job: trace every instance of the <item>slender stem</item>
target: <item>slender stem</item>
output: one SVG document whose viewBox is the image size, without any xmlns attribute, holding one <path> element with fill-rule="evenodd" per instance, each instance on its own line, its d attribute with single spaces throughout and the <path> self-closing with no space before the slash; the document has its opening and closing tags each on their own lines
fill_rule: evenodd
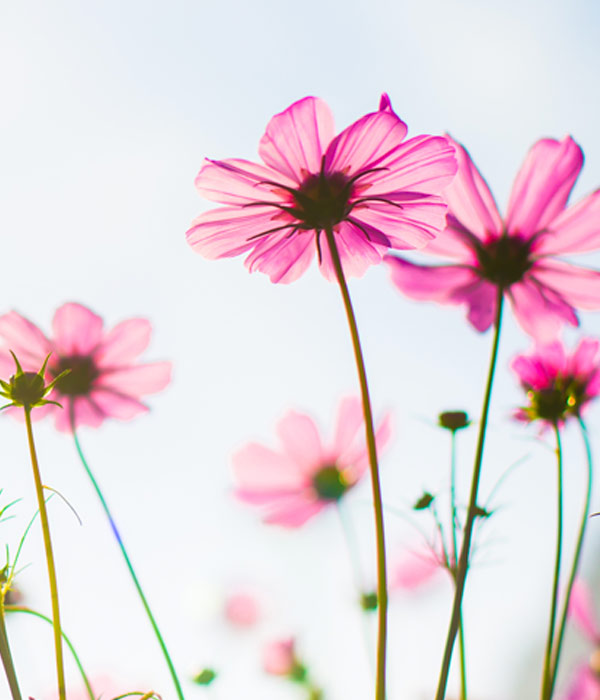
<svg viewBox="0 0 600 700">
<path fill-rule="evenodd" d="M 22 700 L 22 698 L 17 678 L 9 645 L 5 622 L 4 611 L 4 603 L 0 602 L 0 655 L 10 689 L 13 700 Z"/>
<path fill-rule="evenodd" d="M 439 678 L 436 700 L 444 700 L 454 644 L 460 624 L 462 600 L 469 564 L 469 555 L 473 528 L 475 520 L 476 503 L 483 456 L 488 415 L 496 363 L 498 352 L 501 327 L 503 303 L 503 289 L 499 286 L 496 307 L 495 330 L 481 420 L 472 479 L 470 497 L 460 553 L 456 573 L 456 586 L 453 606 Z"/>
<path fill-rule="evenodd" d="M 25 405 L 24 410 L 30 454 L 32 465 L 45 549 L 50 588 L 53 626 L 59 700 L 66 700 L 66 692 L 61 628 L 56 570 L 53 556 L 49 525 L 40 472 L 34 442 L 31 420 L 31 408 Z"/>
<path fill-rule="evenodd" d="M 548 699 L 552 696 L 557 675 L 559 662 L 568 613 L 569 602 L 580 561 L 583 542 L 589 514 L 593 476 L 593 469 L 591 449 L 587 429 L 582 419 L 578 417 L 586 454 L 587 468 L 587 480 L 584 504 L 581 515 L 581 521 L 572 564 L 565 593 L 563 608 L 558 629 L 551 666 L 548 693 Z"/>
<path fill-rule="evenodd" d="M 388 603 L 386 573 L 385 537 L 381 489 L 379 475 L 373 419 L 366 373 L 356 320 L 332 228 L 326 228 L 325 233 L 338 283 L 340 288 L 349 326 L 360 384 L 371 478 L 374 506 L 377 552 L 378 631 L 376 687 L 375 699 L 385 700 L 386 674 L 387 614 Z"/>
<path fill-rule="evenodd" d="M 79 457 L 97 495 L 108 519 L 130 575 L 159 644 L 170 673 L 179 700 L 184 700 L 183 692 L 173 663 L 168 652 L 167 648 L 132 564 L 121 537 L 101 489 L 92 472 L 83 453 L 75 428 L 74 418 L 71 414 L 71 427 L 75 444 Z"/>
<path fill-rule="evenodd" d="M 542 676 L 542 700 L 550 699 L 550 681 L 552 654 L 552 650 L 556 620 L 562 548 L 563 522 L 563 461 L 561 439 L 558 424 L 554 423 L 554 431 L 556 439 L 557 474 L 557 525 L 556 558 L 554 570 L 550 616 Z"/>
<path fill-rule="evenodd" d="M 460 700 L 467 700 L 467 687 L 466 664 L 464 622 L 462 612 L 461 613 L 458 633 L 459 651 L 460 673 L 461 688 L 460 689 Z"/>
<path fill-rule="evenodd" d="M 81 675 L 87 692 L 89 696 L 90 700 L 96 700 L 88 677 L 71 641 L 63 631 L 62 634 L 62 638 L 69 649 Z M 52 624 L 52 619 L 34 610 L 24 606 L 10 605 L 5 608 L 7 613 L 22 613 L 32 615 L 49 623 Z"/>
</svg>

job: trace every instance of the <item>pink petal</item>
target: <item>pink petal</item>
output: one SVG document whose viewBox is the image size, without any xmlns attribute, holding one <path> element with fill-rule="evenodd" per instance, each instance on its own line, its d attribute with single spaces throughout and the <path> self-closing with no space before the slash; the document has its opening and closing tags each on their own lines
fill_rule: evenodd
<svg viewBox="0 0 600 700">
<path fill-rule="evenodd" d="M 589 310 L 600 310 L 600 272 L 577 266 L 558 260 L 545 258 L 537 263 L 530 273 L 538 282 L 556 292 L 570 305 L 574 307 Z"/>
<path fill-rule="evenodd" d="M 18 313 L 12 311 L 0 317 L 0 336 L 4 341 L 5 348 L 14 352 L 25 371 L 35 371 L 39 370 L 46 355 L 53 349 L 51 343 L 35 325 Z M 2 371 L 5 378 L 15 373 L 15 363 L 9 353 L 3 354 Z"/>
<path fill-rule="evenodd" d="M 312 231 L 297 232 L 290 235 L 287 230 L 265 237 L 255 244 L 254 250 L 246 257 L 245 264 L 250 272 L 259 271 L 267 274 L 273 283 L 291 283 L 300 277 L 308 268 L 315 254 L 314 235 Z"/>
<path fill-rule="evenodd" d="M 340 452 L 338 460 L 339 465 L 345 467 L 344 471 L 352 484 L 357 483 L 369 467 L 370 462 L 366 440 L 366 433 L 363 422 L 362 430 L 357 433 L 354 441 L 348 445 L 344 450 Z M 376 426 L 375 435 L 376 453 L 379 461 L 381 453 L 391 438 L 391 418 L 390 414 L 386 414 L 381 422 Z"/>
<path fill-rule="evenodd" d="M 117 392 L 135 397 L 158 392 L 164 389 L 170 382 L 172 366 L 170 362 L 158 362 L 131 366 L 117 370 L 103 371 L 94 386 L 98 388 L 106 388 Z"/>
<path fill-rule="evenodd" d="M 94 387 L 89 399 L 99 410 L 104 416 L 121 420 L 129 420 L 141 414 L 148 412 L 148 407 L 132 397 L 128 396 L 98 387 Z"/>
<path fill-rule="evenodd" d="M 324 459 L 324 452 L 316 425 L 309 416 L 290 410 L 277 424 L 277 434 L 283 446 L 283 450 L 292 463 L 293 461 L 303 473 L 309 476 L 319 469 Z"/>
<path fill-rule="evenodd" d="M 326 103 L 316 97 L 307 97 L 294 103 L 285 110 L 271 119 L 259 145 L 259 155 L 267 165 L 284 174 L 299 185 L 308 173 L 313 174 L 319 172 L 323 155 L 334 134 L 334 127 L 332 114 Z"/>
<path fill-rule="evenodd" d="M 583 376 L 588 375 L 597 370 L 599 366 L 598 357 L 598 352 L 600 348 L 600 341 L 589 338 L 583 338 L 580 342 L 575 351 L 570 359 L 569 368 L 570 373 L 575 376 Z"/>
<path fill-rule="evenodd" d="M 263 518 L 264 523 L 275 524 L 290 528 L 300 527 L 312 517 L 319 513 L 328 503 L 317 500 L 308 500 L 305 498 L 296 496 L 295 498 L 279 502 L 271 508 Z"/>
<path fill-rule="evenodd" d="M 131 363 L 145 350 L 149 343 L 152 331 L 152 326 L 148 320 L 140 318 L 134 318 L 119 323 L 106 335 L 100 346 L 94 355 L 94 360 L 99 367 L 121 366 Z"/>
<path fill-rule="evenodd" d="M 578 320 L 572 307 L 558 294 L 553 290 L 537 283 L 533 280 L 526 280 L 522 282 L 512 285 L 507 292 L 517 321 L 526 333 L 533 337 L 540 343 L 549 343 L 556 339 L 562 326 L 566 323 L 577 326 Z"/>
<path fill-rule="evenodd" d="M 462 145 L 448 137 L 449 141 L 455 146 L 458 165 L 458 173 L 444 192 L 451 213 L 467 230 L 481 240 L 486 239 L 490 234 L 498 236 L 502 233 L 503 224 L 494 199 L 485 181 L 473 162 L 468 152 Z"/>
<path fill-rule="evenodd" d="M 375 167 L 387 167 L 388 162 L 394 158 L 396 150 L 400 145 L 407 132 L 407 126 L 393 112 L 384 110 L 368 114 L 358 120 L 344 130 L 329 144 L 325 159 L 325 168 L 327 172 L 343 172 L 351 175 Z"/>
<path fill-rule="evenodd" d="M 259 236 L 289 223 L 289 228 L 283 231 L 283 235 L 287 235 L 287 230 L 291 230 L 294 224 L 289 218 L 282 220 L 279 214 L 274 212 L 273 208 L 259 207 L 253 208 L 221 207 L 202 214 L 193 221 L 191 227 L 186 233 L 187 240 L 194 250 L 206 258 L 211 259 L 236 256 L 255 247 L 260 240 Z"/>
<path fill-rule="evenodd" d="M 348 277 L 352 276 L 361 277 L 371 265 L 380 263 L 387 248 L 378 243 L 369 241 L 359 227 L 350 222 L 344 221 L 337 225 L 334 230 L 335 240 L 344 274 Z M 337 279 L 330 252 L 325 235 L 321 233 L 320 240 L 321 259 L 319 263 L 321 272 L 330 282 Z"/>
<path fill-rule="evenodd" d="M 576 671 L 573 679 L 565 696 L 565 700 L 598 700 L 600 697 L 600 680 L 593 672 L 587 664 L 582 664 Z"/>
<path fill-rule="evenodd" d="M 427 552 L 419 553 L 412 551 L 404 555 L 401 561 L 393 567 L 390 584 L 390 588 L 398 588 L 408 590 L 413 590 L 422 586 L 431 580 L 440 570 L 440 565 L 431 552 Z"/>
<path fill-rule="evenodd" d="M 103 322 L 101 318 L 86 307 L 77 303 L 67 303 L 60 307 L 56 312 L 53 319 L 53 326 L 54 340 L 58 353 L 63 356 L 76 355 L 86 355 L 91 353 L 100 342 L 102 338 Z"/>
<path fill-rule="evenodd" d="M 446 226 L 433 240 L 429 241 L 423 251 L 424 253 L 453 259 L 473 267 L 477 265 L 477 257 L 473 245 L 473 234 L 467 231 L 453 215 L 447 213 L 446 220 Z"/>
<path fill-rule="evenodd" d="M 600 643 L 600 632 L 596 618 L 595 609 L 590 588 L 586 585 L 582 579 L 576 579 L 574 583 L 569 601 L 568 610 L 569 617 L 579 626 L 582 631 L 592 642 L 596 644 Z"/>
<path fill-rule="evenodd" d="M 250 443 L 232 455 L 233 472 L 241 490 L 267 492 L 280 489 L 299 489 L 306 487 L 306 479 L 301 467 L 287 456 L 283 455 L 257 443 Z"/>
<path fill-rule="evenodd" d="M 360 399 L 356 397 L 348 397 L 341 401 L 338 409 L 335 433 L 332 449 L 332 453 L 339 454 L 345 450 L 349 444 L 353 442 L 359 430 L 364 432 L 362 403 Z"/>
<path fill-rule="evenodd" d="M 537 142 L 531 149 L 515 180 L 509 202 L 506 223 L 507 230 L 510 235 L 519 235 L 526 238 L 546 228 L 565 207 L 570 193 L 583 164 L 583 154 L 580 148 L 571 137 L 566 137 L 561 141 L 543 139 Z"/>
<path fill-rule="evenodd" d="M 100 426 L 106 417 L 103 411 L 86 397 L 74 399 L 74 417 L 75 427 L 87 426 L 95 428 Z M 55 425 L 56 429 L 62 432 L 71 432 L 70 413 L 70 403 L 72 399 L 65 397 L 61 397 L 61 401 L 63 409 L 57 409 L 55 415 Z"/>
<path fill-rule="evenodd" d="M 230 159 L 215 161 L 206 159 L 196 178 L 195 184 L 201 195 L 212 201 L 216 201 L 223 204 L 244 205 L 259 201 L 278 202 L 288 194 L 283 190 L 279 189 L 268 183 L 276 182 L 287 187 L 292 187 L 296 184 L 294 180 L 271 168 L 240 159 Z"/>
<path fill-rule="evenodd" d="M 544 235 L 540 236 L 538 244 L 534 248 L 536 253 L 547 255 L 589 252 L 600 248 L 600 190 L 597 190 L 578 203 L 564 210 L 551 222 L 549 231 Z"/>
</svg>

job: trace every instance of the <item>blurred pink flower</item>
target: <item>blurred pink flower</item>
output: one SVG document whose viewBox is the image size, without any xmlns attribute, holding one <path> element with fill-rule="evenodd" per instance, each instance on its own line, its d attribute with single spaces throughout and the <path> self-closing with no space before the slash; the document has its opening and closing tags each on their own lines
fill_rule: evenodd
<svg viewBox="0 0 600 700">
<path fill-rule="evenodd" d="M 526 332 L 542 342 L 552 341 L 563 323 L 579 324 L 575 309 L 600 309 L 600 273 L 558 260 L 555 255 L 583 253 L 600 248 L 600 190 L 595 191 L 576 205 L 566 208 L 567 200 L 583 165 L 583 152 L 571 137 L 562 140 L 542 139 L 532 147 L 514 182 L 506 217 L 502 219 L 488 187 L 464 147 L 455 142 L 459 167 L 458 174 L 445 192 L 449 207 L 446 230 L 426 247 L 425 252 L 456 260 L 454 265 L 422 266 L 391 256 L 385 256 L 392 270 L 392 280 L 403 293 L 414 299 L 435 301 L 444 304 L 465 304 L 468 308 L 468 319 L 478 331 L 486 331 L 495 319 L 497 290 L 501 285 L 512 306 L 517 320 Z"/>
<path fill-rule="evenodd" d="M 437 558 L 431 549 L 425 548 L 421 550 L 415 550 L 411 549 L 404 551 L 396 561 L 392 561 L 390 565 L 390 590 L 398 589 L 409 590 L 415 590 L 427 584 L 444 568 L 444 564 L 442 560 Z"/>
<path fill-rule="evenodd" d="M 225 602 L 225 606 L 224 613 L 227 620 L 232 624 L 241 627 L 249 627 L 255 624 L 259 617 L 259 606 L 255 597 L 246 593 L 237 593 L 228 596 Z"/>
<path fill-rule="evenodd" d="M 582 664 L 577 669 L 573 675 L 572 679 L 564 696 L 564 700 L 600 700 L 600 677 L 588 664 Z"/>
<path fill-rule="evenodd" d="M 123 321 L 108 332 L 104 332 L 102 319 L 86 307 L 76 303 L 66 303 L 57 310 L 53 319 L 53 337 L 49 338 L 35 325 L 14 311 L 0 316 L 0 337 L 4 342 L 4 347 L 0 349 L 0 376 L 7 377 L 15 372 L 15 363 L 8 350 L 14 351 L 25 371 L 37 371 L 48 354 L 52 352 L 45 373 L 52 378 L 69 368 L 70 373 L 58 381 L 49 398 L 62 404 L 63 409 L 52 405 L 43 406 L 34 410 L 31 417 L 38 419 L 50 413 L 54 414 L 56 427 L 62 431 L 69 431 L 71 410 L 74 415 L 75 425 L 99 426 L 106 418 L 127 420 L 149 409 L 139 400 L 141 396 L 163 390 L 170 381 L 171 362 L 140 364 L 135 361 L 148 345 L 151 333 L 150 321 L 139 318 Z M 7 409 L 21 416 L 23 410 Z"/>
<path fill-rule="evenodd" d="M 266 644 L 263 650 L 263 668 L 269 675 L 288 676 L 294 671 L 298 664 L 295 652 L 295 642 L 292 637 L 287 639 L 272 641 Z"/>
<path fill-rule="evenodd" d="M 418 136 L 404 142 L 408 128 L 392 110 L 389 99 L 383 95 L 379 111 L 365 115 L 335 137 L 332 113 L 322 100 L 312 97 L 301 99 L 271 119 L 259 144 L 259 154 L 265 165 L 238 159 L 218 161 L 206 160 L 196 179 L 196 186 L 202 195 L 225 206 L 205 212 L 196 219 L 186 234 L 189 244 L 206 258 L 215 259 L 250 252 L 245 262 L 250 272 L 257 270 L 269 275 L 272 282 L 290 283 L 303 275 L 317 251 L 321 272 L 329 279 L 336 279 L 328 247 L 321 232 L 332 226 L 345 274 L 361 276 L 369 265 L 379 263 L 387 248 L 404 249 L 422 247 L 444 227 L 447 206 L 439 194 L 457 172 L 454 150 L 445 137 Z"/>
<path fill-rule="evenodd" d="M 520 355 L 514 359 L 511 366 L 518 376 L 529 400 L 529 405 L 518 409 L 515 414 L 516 419 L 529 422 L 539 419 L 551 424 L 564 422 L 569 416 L 578 416 L 588 403 L 600 393 L 600 341 L 584 337 L 572 354 L 568 355 L 562 343 L 557 341 L 537 348 L 529 355 Z"/>
<path fill-rule="evenodd" d="M 335 436 L 330 446 L 323 446 L 316 425 L 309 416 L 291 411 L 277 424 L 277 433 L 282 445 L 281 451 L 275 451 L 256 443 L 250 443 L 233 455 L 233 466 L 238 485 L 235 493 L 242 501 L 265 507 L 264 521 L 290 527 L 298 527 L 327 506 L 338 501 L 361 478 L 368 466 L 368 454 L 365 439 L 364 422 L 360 399 L 348 398 L 341 402 L 338 412 Z M 387 415 L 379 426 L 376 434 L 377 450 L 381 449 L 390 438 L 390 419 Z"/>
</svg>

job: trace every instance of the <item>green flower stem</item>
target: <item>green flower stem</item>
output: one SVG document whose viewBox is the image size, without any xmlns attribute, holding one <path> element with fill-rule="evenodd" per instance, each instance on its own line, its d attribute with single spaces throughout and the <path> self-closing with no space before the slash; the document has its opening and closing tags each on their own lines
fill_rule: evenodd
<svg viewBox="0 0 600 700">
<path fill-rule="evenodd" d="M 465 644 L 464 625 L 462 611 L 459 622 L 458 638 L 459 648 L 460 676 L 461 685 L 460 692 L 460 700 L 467 700 L 467 687 L 466 664 Z"/>
<path fill-rule="evenodd" d="M 556 621 L 562 547 L 563 525 L 563 459 L 560 432 L 558 424 L 554 423 L 554 431 L 556 439 L 557 474 L 557 527 L 556 558 L 554 571 L 551 606 L 542 677 L 542 700 L 547 700 L 551 697 L 550 681 L 552 658 L 552 650 Z"/>
<path fill-rule="evenodd" d="M 40 472 L 34 442 L 31 420 L 31 408 L 25 405 L 24 410 L 30 454 L 31 459 L 44 542 L 50 588 L 55 651 L 59 700 L 66 700 L 66 692 L 62 643 L 62 639 L 56 571 L 52 548 L 49 525 Z"/>
<path fill-rule="evenodd" d="M 10 689 L 13 700 L 22 700 L 22 698 L 17 678 L 9 645 L 5 622 L 4 612 L 5 608 L 3 602 L 0 602 L 0 655 Z"/>
<path fill-rule="evenodd" d="M 71 415 L 71 427 L 75 444 L 79 457 L 106 514 L 130 575 L 154 632 L 169 670 L 179 700 L 184 700 L 183 692 L 173 663 L 168 652 L 167 648 L 134 569 L 101 489 L 92 472 L 83 453 L 75 428 L 73 415 Z"/>
<path fill-rule="evenodd" d="M 95 700 L 95 698 L 90 682 L 77 653 L 72 643 L 65 633 L 62 631 L 62 638 L 69 649 L 80 673 L 90 699 L 91 700 Z M 34 610 L 24 606 L 9 605 L 4 609 L 9 613 L 22 613 L 34 616 L 47 622 L 52 625 L 52 619 Z"/>
<path fill-rule="evenodd" d="M 436 700 L 444 700 L 445 696 L 454 643 L 459 629 L 461 617 L 462 601 L 469 564 L 469 557 L 472 535 L 476 514 L 477 496 L 482 464 L 488 415 L 499 345 L 503 305 L 503 289 L 499 286 L 496 304 L 495 330 L 487 382 L 484 399 L 472 479 L 470 497 L 460 553 L 456 571 L 456 585 L 453 606 L 440 673 L 436 696 Z"/>
<path fill-rule="evenodd" d="M 586 454 L 587 470 L 587 480 L 584 504 L 581 515 L 581 521 L 572 564 L 565 593 L 563 608 L 558 629 L 550 671 L 550 675 L 548 691 L 548 699 L 552 697 L 556 679 L 568 613 L 569 601 L 579 565 L 585 532 L 589 515 L 593 476 L 593 469 L 591 448 L 586 427 L 582 419 L 578 417 Z"/>
<path fill-rule="evenodd" d="M 376 700 L 385 700 L 386 674 L 387 614 L 388 605 L 384 523 L 381 490 L 377 458 L 375 435 L 371 405 L 364 361 L 355 317 L 349 293 L 332 228 L 328 228 L 324 231 L 342 296 L 350 331 L 359 379 L 362 400 L 374 506 L 377 553 L 378 632 L 377 639 Z"/>
</svg>

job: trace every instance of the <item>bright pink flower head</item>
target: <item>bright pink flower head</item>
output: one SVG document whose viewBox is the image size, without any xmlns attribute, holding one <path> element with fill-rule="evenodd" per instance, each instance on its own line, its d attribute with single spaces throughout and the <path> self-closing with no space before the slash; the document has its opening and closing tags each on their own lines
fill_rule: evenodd
<svg viewBox="0 0 600 700">
<path fill-rule="evenodd" d="M 515 416 L 519 420 L 530 422 L 538 419 L 550 424 L 563 423 L 569 416 L 579 416 L 587 403 L 600 393 L 600 341 L 584 337 L 571 355 L 567 354 L 563 345 L 558 341 L 538 348 L 529 355 L 520 355 L 514 359 L 511 366 L 518 376 L 529 400 L 529 406 L 518 409 Z"/>
<path fill-rule="evenodd" d="M 316 425 L 309 416 L 291 411 L 277 424 L 277 433 L 281 443 L 281 451 L 276 451 L 256 443 L 250 443 L 233 455 L 233 467 L 238 484 L 236 495 L 243 501 L 264 507 L 264 521 L 290 527 L 298 527 L 327 506 L 338 501 L 362 477 L 369 464 L 361 402 L 355 398 L 347 398 L 340 403 L 334 439 L 328 447 L 322 444 Z M 388 441 L 390 434 L 390 421 L 387 415 L 377 429 L 376 438 L 378 451 Z"/>
<path fill-rule="evenodd" d="M 26 372 L 39 370 L 45 357 L 51 352 L 45 375 L 53 378 L 68 368 L 71 372 L 59 380 L 48 398 L 61 403 L 63 409 L 49 404 L 36 409 L 31 413 L 34 420 L 53 412 L 57 429 L 69 432 L 72 412 L 75 426 L 86 425 L 97 428 L 107 417 L 126 420 L 149 410 L 140 400 L 143 395 L 157 392 L 165 388 L 170 380 L 171 362 L 140 364 L 136 360 L 150 342 L 151 326 L 147 320 L 139 318 L 123 321 L 108 332 L 104 332 L 102 319 L 86 307 L 75 303 L 67 303 L 57 310 L 53 319 L 53 335 L 50 339 L 35 325 L 14 311 L 0 316 L 0 337 L 4 342 L 4 347 L 0 349 L 0 376 L 7 377 L 15 372 L 15 363 L 8 350 L 14 352 Z M 20 416 L 23 410 L 7 409 Z"/>
<path fill-rule="evenodd" d="M 272 282 L 290 283 L 303 275 L 317 251 L 321 272 L 329 279 L 336 279 L 323 230 L 333 229 L 344 271 L 348 275 L 361 276 L 370 264 L 379 263 L 388 248 L 409 249 L 422 247 L 444 227 L 447 206 L 439 194 L 457 172 L 454 150 L 445 137 L 420 136 L 404 141 L 408 129 L 392 110 L 389 98 L 383 95 L 379 111 L 365 115 L 335 137 L 332 115 L 327 105 L 319 98 L 305 97 L 272 118 L 258 147 L 264 165 L 238 159 L 218 161 L 206 160 L 196 179 L 196 185 L 202 196 L 226 206 L 206 212 L 195 220 L 186 235 L 191 246 L 206 258 L 214 259 L 248 253 L 245 263 L 251 272 L 258 270 L 269 275 Z"/>
<path fill-rule="evenodd" d="M 455 260 L 453 265 L 420 266 L 392 256 L 385 257 L 392 270 L 392 280 L 403 293 L 412 298 L 447 304 L 465 304 L 468 308 L 468 319 L 478 331 L 486 331 L 495 319 L 497 291 L 500 286 L 509 300 L 518 322 L 525 331 L 541 342 L 551 342 L 563 324 L 579 325 L 575 309 L 600 309 L 600 273 L 558 260 L 555 255 L 583 253 L 600 248 L 600 189 L 573 206 L 566 208 L 568 198 L 583 164 L 583 152 L 571 137 L 562 140 L 542 139 L 533 146 L 515 180 L 505 219 L 501 217 L 487 185 L 465 149 L 455 142 L 459 167 L 458 174 L 445 192 L 449 207 L 446 230 L 426 247 L 425 252 Z"/>
<path fill-rule="evenodd" d="M 278 640 L 267 643 L 263 650 L 263 668 L 269 675 L 286 676 L 291 675 L 298 663 L 295 652 L 295 642 L 293 638 Z"/>
</svg>

